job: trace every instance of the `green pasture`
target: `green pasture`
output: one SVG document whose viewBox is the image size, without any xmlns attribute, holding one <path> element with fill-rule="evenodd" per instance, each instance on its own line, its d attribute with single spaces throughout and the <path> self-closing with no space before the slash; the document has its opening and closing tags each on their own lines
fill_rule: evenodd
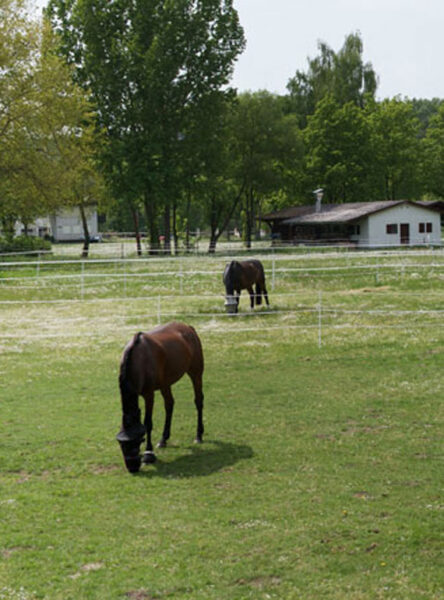
<svg viewBox="0 0 444 600">
<path fill-rule="evenodd" d="M 271 306 L 249 311 L 247 297 L 242 296 L 240 316 L 225 315 L 221 274 L 226 259 L 201 257 L 142 261 L 77 262 L 20 264 L 0 265 L 0 599 L 82 600 L 87 599 L 187 600 L 306 599 L 440 599 L 443 587 L 442 421 L 444 330 L 443 326 L 444 254 L 428 253 L 288 256 L 264 255 Z M 198 329 L 204 348 L 205 433 L 203 446 L 193 445 L 196 422 L 190 380 L 182 379 L 173 389 L 176 401 L 170 445 L 157 452 L 158 462 L 133 477 L 126 472 L 116 438 L 121 416 L 117 379 L 120 352 L 133 333 L 172 319 L 184 320 Z M 157 397 L 154 415 L 154 439 L 160 436 L 164 418 L 161 397 Z"/>
</svg>

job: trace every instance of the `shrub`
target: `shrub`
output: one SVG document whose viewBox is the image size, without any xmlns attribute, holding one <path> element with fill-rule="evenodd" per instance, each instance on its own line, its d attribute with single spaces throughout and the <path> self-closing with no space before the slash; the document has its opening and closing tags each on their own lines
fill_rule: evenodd
<svg viewBox="0 0 444 600">
<path fill-rule="evenodd" d="M 40 238 L 22 235 L 9 240 L 3 237 L 0 237 L 0 253 L 17 252 L 33 252 L 41 250 L 51 250 L 51 241 Z"/>
</svg>

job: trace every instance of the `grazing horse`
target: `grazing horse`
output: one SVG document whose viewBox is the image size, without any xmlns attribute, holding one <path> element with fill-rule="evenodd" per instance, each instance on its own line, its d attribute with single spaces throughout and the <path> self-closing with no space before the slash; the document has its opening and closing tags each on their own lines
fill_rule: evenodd
<svg viewBox="0 0 444 600">
<path fill-rule="evenodd" d="M 186 374 L 190 376 L 194 389 L 194 400 L 197 411 L 197 433 L 195 441 L 201 444 L 204 431 L 203 420 L 203 403 L 202 378 L 204 363 L 201 342 L 194 328 L 183 323 L 172 322 L 163 326 L 159 326 L 147 333 L 138 332 L 125 348 L 121 357 L 119 380 L 123 415 L 121 429 L 116 438 L 120 444 L 127 469 L 132 473 L 139 471 L 141 463 L 139 449 L 146 433 L 147 439 L 146 450 L 143 456 L 143 463 L 153 463 L 156 459 L 151 442 L 152 418 L 155 390 L 160 390 L 164 400 L 166 417 L 163 432 L 157 447 L 165 447 L 170 434 L 174 403 L 171 386 Z M 145 415 L 144 426 L 141 421 L 141 413 L 138 403 L 138 395 L 143 396 L 145 403 Z"/>
<path fill-rule="evenodd" d="M 226 306 L 234 306 L 234 312 L 238 313 L 238 308 L 241 290 L 246 288 L 250 295 L 250 304 L 252 310 L 255 303 L 259 306 L 262 302 L 262 293 L 264 297 L 267 305 L 269 305 L 268 295 L 265 283 L 265 278 L 264 269 L 262 263 L 258 260 L 254 259 L 240 262 L 234 260 L 226 265 L 223 275 L 223 280 L 226 290 Z M 255 286 L 255 293 L 252 287 Z"/>
</svg>

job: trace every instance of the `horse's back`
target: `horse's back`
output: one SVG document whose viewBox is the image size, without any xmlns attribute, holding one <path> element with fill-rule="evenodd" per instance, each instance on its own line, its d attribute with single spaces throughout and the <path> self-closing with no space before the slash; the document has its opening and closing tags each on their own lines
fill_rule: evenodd
<svg viewBox="0 0 444 600">
<path fill-rule="evenodd" d="M 135 369 L 146 372 L 146 381 L 144 385 L 150 385 L 155 389 L 160 389 L 165 386 L 171 385 L 177 381 L 187 372 L 203 372 L 203 354 L 200 340 L 194 328 L 183 323 L 173 322 L 159 326 L 148 332 L 140 335 L 140 351 Z"/>
<path fill-rule="evenodd" d="M 243 271 L 245 283 L 247 286 L 255 283 L 259 283 L 263 282 L 264 278 L 264 269 L 262 264 L 259 260 L 255 259 L 250 259 L 241 263 Z"/>
</svg>

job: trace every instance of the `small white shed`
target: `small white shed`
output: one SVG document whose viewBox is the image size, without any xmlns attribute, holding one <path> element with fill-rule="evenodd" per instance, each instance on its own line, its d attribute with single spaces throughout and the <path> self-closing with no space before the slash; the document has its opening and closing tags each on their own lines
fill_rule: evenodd
<svg viewBox="0 0 444 600">
<path fill-rule="evenodd" d="M 58 242 L 65 241 L 83 241 L 84 234 L 79 207 L 62 209 L 55 214 L 50 216 L 51 231 L 54 241 Z M 98 235 L 98 217 L 96 207 L 91 206 L 86 208 L 85 210 L 89 235 L 91 238 Z"/>
</svg>

